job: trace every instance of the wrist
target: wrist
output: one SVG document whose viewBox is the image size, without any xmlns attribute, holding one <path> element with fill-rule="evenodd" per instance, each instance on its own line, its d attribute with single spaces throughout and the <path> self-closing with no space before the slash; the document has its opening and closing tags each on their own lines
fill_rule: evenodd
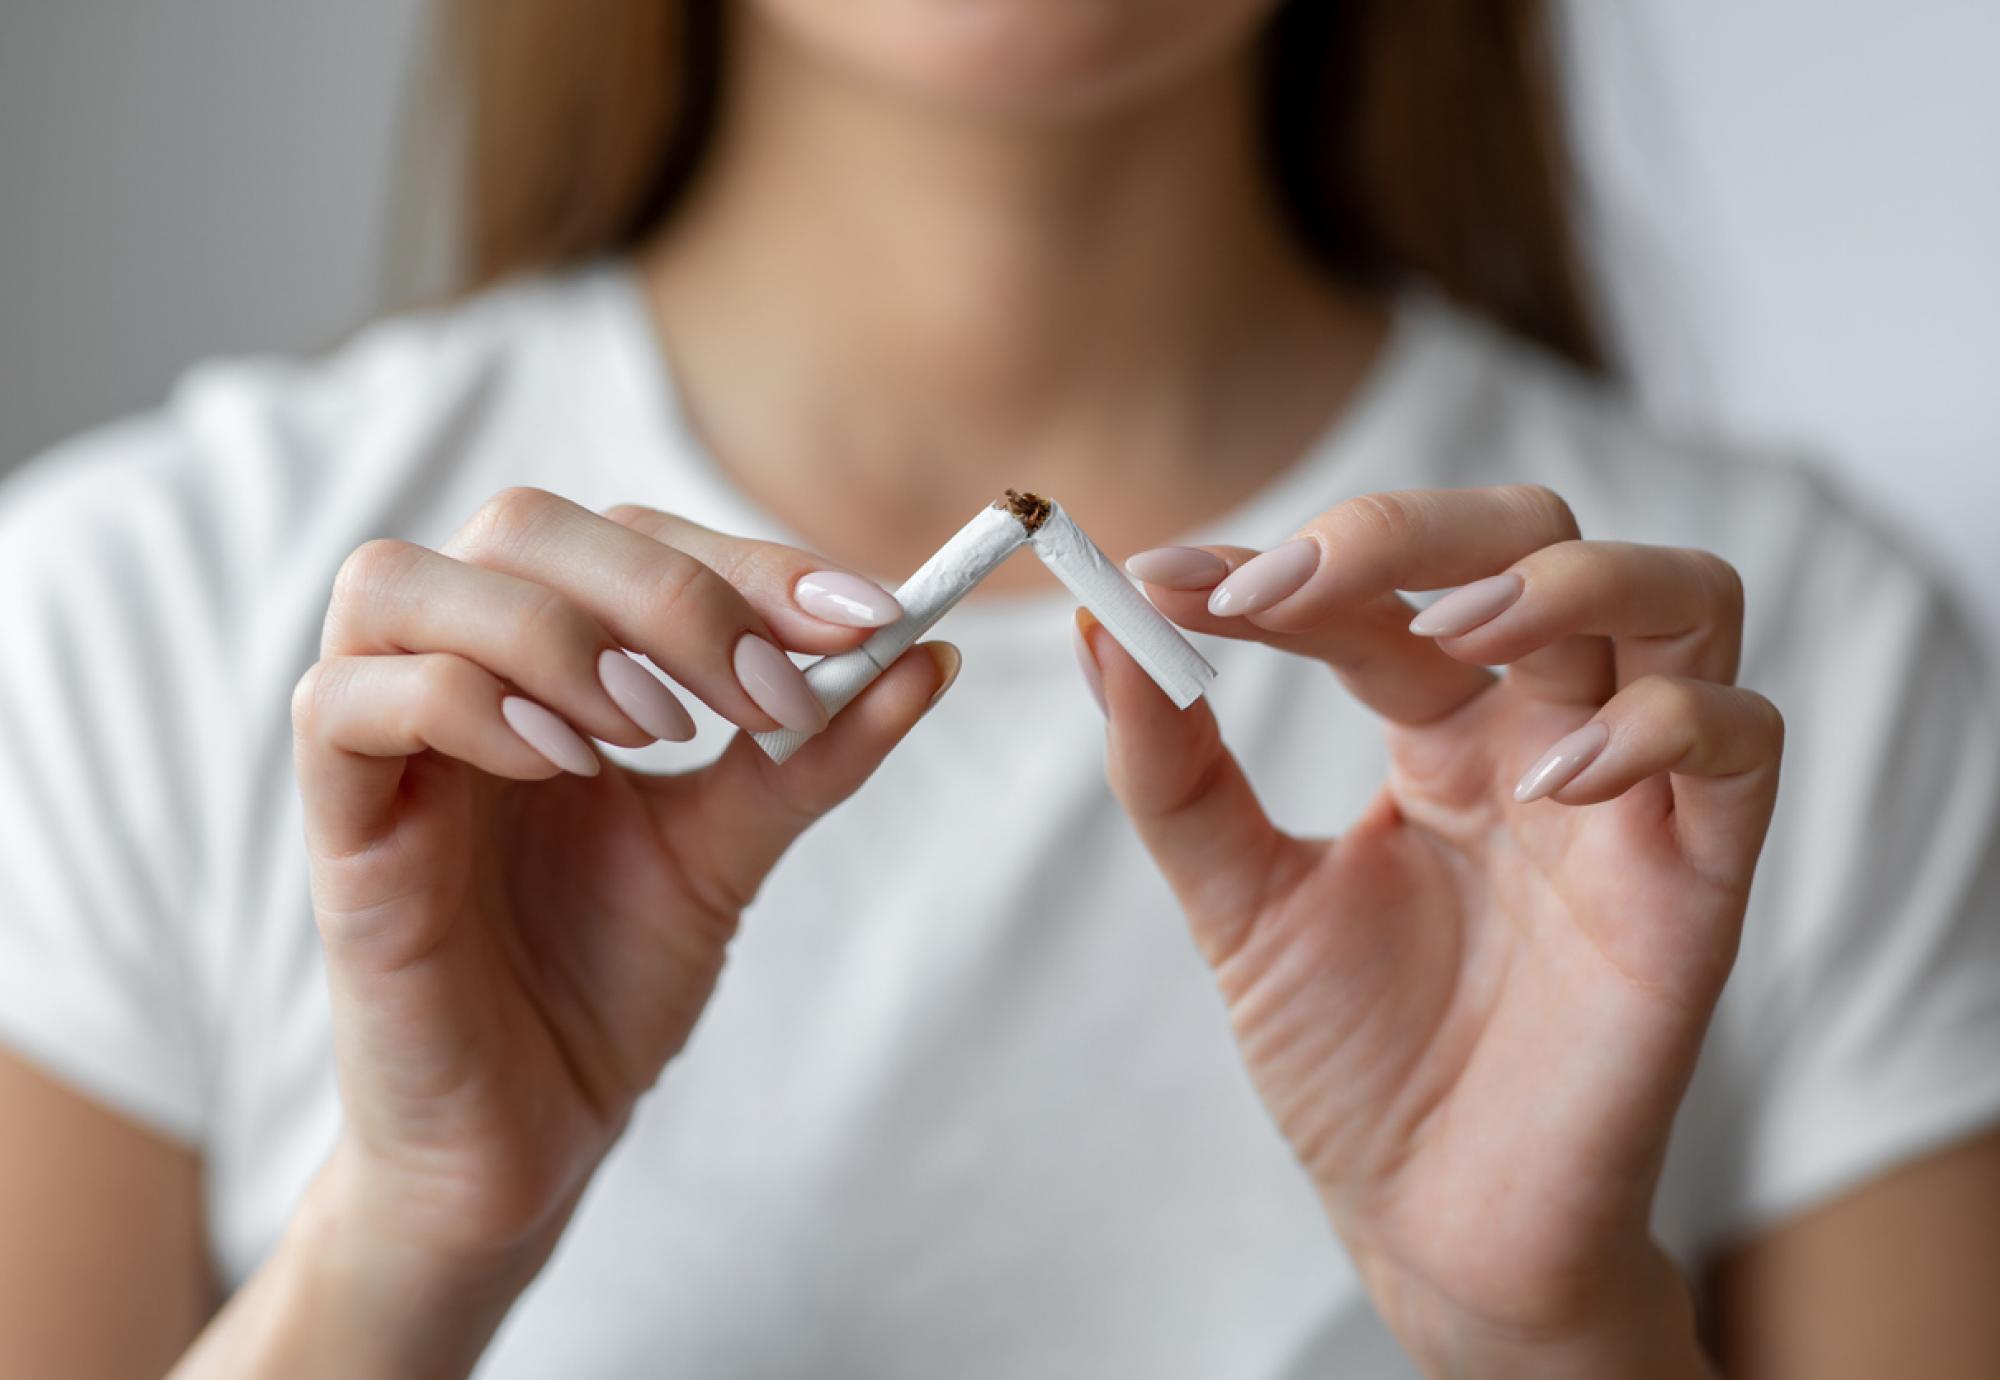
<svg viewBox="0 0 2000 1380">
<path fill-rule="evenodd" d="M 276 1250 L 214 1320 L 174 1372 L 175 1380 L 269 1376 L 303 1380 L 324 1376 L 433 1377 L 469 1374 L 517 1296 L 545 1262 L 559 1225 L 542 1240 L 494 1252 L 442 1252 L 402 1230 L 373 1196 L 344 1148 L 335 1152 L 303 1196 Z"/>
<path fill-rule="evenodd" d="M 369 1175 L 343 1141 L 307 1189 L 278 1252 L 299 1285 L 318 1305 L 362 1316 L 393 1347 L 419 1353 L 460 1338 L 477 1340 L 467 1360 L 474 1359 L 512 1304 L 547 1259 L 568 1213 L 546 1229 L 498 1247 L 444 1247 L 410 1230 L 409 1217 L 372 1189 Z"/>
<path fill-rule="evenodd" d="M 1558 1321 L 1524 1326 L 1447 1309 L 1427 1310 L 1421 1320 L 1411 1319 L 1403 1341 L 1426 1374 L 1480 1380 L 1558 1380 L 1615 1375 L 1631 1380 L 1715 1380 L 1716 1372 L 1700 1343 L 1692 1292 L 1676 1264 L 1649 1238 L 1604 1267 L 1605 1287 L 1593 1291 L 1589 1306 Z"/>
</svg>

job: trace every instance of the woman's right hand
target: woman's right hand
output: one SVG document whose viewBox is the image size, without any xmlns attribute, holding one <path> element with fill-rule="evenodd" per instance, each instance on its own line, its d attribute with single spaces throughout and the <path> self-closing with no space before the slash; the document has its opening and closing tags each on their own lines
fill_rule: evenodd
<svg viewBox="0 0 2000 1380">
<path fill-rule="evenodd" d="M 945 643 L 905 656 L 782 769 L 741 732 L 712 766 L 682 775 L 653 776 L 603 762 L 580 734 L 627 746 L 690 736 L 694 726 L 669 690 L 622 650 L 634 648 L 741 729 L 822 728 L 827 719 L 780 647 L 820 654 L 848 649 L 900 613 L 892 596 L 795 548 L 731 538 L 658 511 L 623 506 L 601 516 L 539 490 L 509 489 L 491 500 L 439 551 L 389 540 L 359 548 L 338 574 L 319 659 L 300 682 L 292 705 L 316 919 L 326 954 L 344 1123 L 337 1150 L 307 1198 L 323 1223 L 338 1223 L 344 1253 L 433 1279 L 456 1272 L 524 1284 L 546 1256 L 589 1176 L 690 1031 L 712 990 L 739 915 L 785 848 L 809 823 L 856 789 L 950 681 L 959 658 Z"/>
</svg>

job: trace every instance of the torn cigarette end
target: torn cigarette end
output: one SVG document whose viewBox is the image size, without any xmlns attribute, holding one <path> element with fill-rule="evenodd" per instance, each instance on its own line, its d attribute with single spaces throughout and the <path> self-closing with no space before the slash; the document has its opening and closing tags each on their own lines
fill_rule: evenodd
<svg viewBox="0 0 2000 1380">
<path fill-rule="evenodd" d="M 856 649 L 820 659 L 804 669 L 806 682 L 831 718 L 850 702 L 966 594 L 1014 552 L 1026 544 L 1134 658 L 1178 708 L 1184 708 L 1201 696 L 1216 674 L 1212 666 L 1083 533 L 1058 503 L 1033 493 L 1008 489 L 1003 498 L 982 509 L 895 592 L 905 616 L 877 630 Z M 755 740 L 774 761 L 784 762 L 808 737 L 785 728 L 754 734 Z"/>
<path fill-rule="evenodd" d="M 1052 501 L 1035 493 L 1007 488 L 1003 497 L 991 506 L 1003 509 L 1012 515 L 1030 535 L 1036 533 L 1046 522 L 1053 508 Z"/>
</svg>

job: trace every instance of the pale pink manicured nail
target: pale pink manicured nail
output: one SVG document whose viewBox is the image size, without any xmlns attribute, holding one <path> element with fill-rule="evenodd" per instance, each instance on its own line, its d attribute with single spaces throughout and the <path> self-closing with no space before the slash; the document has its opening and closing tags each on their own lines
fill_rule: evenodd
<svg viewBox="0 0 2000 1380">
<path fill-rule="evenodd" d="M 620 649 L 606 649 L 600 656 L 598 664 L 599 679 L 607 694 L 634 723 L 657 740 L 685 741 L 695 736 L 695 726 L 689 714 L 669 689 L 644 667 Z"/>
<path fill-rule="evenodd" d="M 1209 613 L 1219 616 L 1248 615 L 1269 608 L 1298 590 L 1316 569 L 1320 558 L 1320 548 L 1314 540 L 1301 537 L 1257 555 L 1233 572 L 1214 589 L 1207 604 Z"/>
<path fill-rule="evenodd" d="M 1101 671 L 1084 629 L 1083 614 L 1081 610 L 1072 627 L 1074 649 L 1088 687 L 1099 709 L 1108 716 L 1108 710 Z"/>
<path fill-rule="evenodd" d="M 1408 626 L 1411 633 L 1430 637 L 1458 636 L 1484 624 L 1515 603 L 1525 588 L 1522 577 L 1511 571 L 1469 583 L 1440 598 L 1413 618 Z"/>
<path fill-rule="evenodd" d="M 755 703 L 785 728 L 810 735 L 823 729 L 828 722 L 825 710 L 811 692 L 801 672 L 780 649 L 753 633 L 744 633 L 739 639 L 733 652 L 733 668 L 741 686 Z"/>
<path fill-rule="evenodd" d="M 902 616 L 903 610 L 893 595 L 867 580 L 845 572 L 822 570 L 802 576 L 794 586 L 794 598 L 801 608 L 818 618 L 845 626 L 878 627 L 894 622 Z"/>
<path fill-rule="evenodd" d="M 1142 581 L 1177 590 L 1193 590 L 1209 588 L 1229 574 L 1228 564 L 1220 557 L 1195 547 L 1167 546 L 1141 551 L 1128 558 L 1124 567 L 1127 573 Z"/>
<path fill-rule="evenodd" d="M 558 716 L 540 704 L 518 696 L 505 696 L 500 703 L 503 717 L 516 734 L 546 759 L 564 771 L 587 777 L 596 776 L 601 768 L 601 761 L 580 735 Z"/>
<path fill-rule="evenodd" d="M 1568 784 L 1601 753 L 1609 740 L 1609 729 L 1602 721 L 1587 724 L 1558 741 L 1523 775 L 1514 792 L 1517 803 L 1527 803 L 1544 798 Z"/>
</svg>

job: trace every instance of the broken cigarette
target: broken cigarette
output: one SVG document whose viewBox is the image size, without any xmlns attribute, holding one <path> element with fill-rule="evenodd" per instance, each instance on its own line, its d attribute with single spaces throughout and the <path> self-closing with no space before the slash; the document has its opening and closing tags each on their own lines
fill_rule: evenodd
<svg viewBox="0 0 2000 1380">
<path fill-rule="evenodd" d="M 808 685 L 830 716 L 838 713 L 959 601 L 1020 547 L 1027 544 L 1181 709 L 1198 699 L 1215 677 L 1215 670 L 1051 499 L 1009 489 L 1004 498 L 982 510 L 930 558 L 895 592 L 905 616 L 877 630 L 855 650 L 818 659 L 803 670 Z M 772 760 L 783 763 L 811 736 L 782 728 L 753 735 Z"/>
</svg>

